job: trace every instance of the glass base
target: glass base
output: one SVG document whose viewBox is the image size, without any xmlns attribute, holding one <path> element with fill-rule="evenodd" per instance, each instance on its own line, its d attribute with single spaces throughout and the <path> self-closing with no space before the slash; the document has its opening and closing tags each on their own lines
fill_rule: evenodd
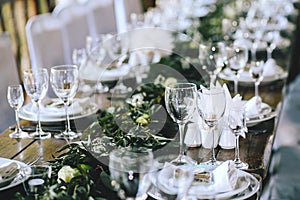
<svg viewBox="0 0 300 200">
<path fill-rule="evenodd" d="M 82 133 L 78 133 L 71 131 L 65 131 L 61 133 L 59 133 L 54 135 L 54 138 L 59 139 L 66 139 L 70 140 L 78 138 L 82 135 Z"/>
<path fill-rule="evenodd" d="M 235 162 L 234 164 L 237 169 L 248 169 L 249 165 L 247 163 L 243 162 L 239 161 L 241 162 Z"/>
<path fill-rule="evenodd" d="M 36 131 L 38 132 L 34 132 L 29 135 L 30 138 L 35 139 L 41 139 L 39 140 L 47 139 L 51 138 L 51 133 L 42 131 Z"/>
<path fill-rule="evenodd" d="M 179 156 L 170 162 L 171 163 L 177 166 L 189 164 L 197 164 L 197 162 L 191 158 L 185 155 L 179 155 Z"/>
<path fill-rule="evenodd" d="M 217 167 L 222 164 L 222 161 L 212 160 L 210 160 L 208 161 L 200 164 L 203 164 L 207 166 L 207 169 L 212 169 L 212 170 L 216 168 Z"/>
<path fill-rule="evenodd" d="M 9 135 L 10 138 L 14 138 L 18 139 L 29 138 L 29 136 L 27 132 L 19 131 L 21 132 L 14 132 L 10 134 Z"/>
</svg>

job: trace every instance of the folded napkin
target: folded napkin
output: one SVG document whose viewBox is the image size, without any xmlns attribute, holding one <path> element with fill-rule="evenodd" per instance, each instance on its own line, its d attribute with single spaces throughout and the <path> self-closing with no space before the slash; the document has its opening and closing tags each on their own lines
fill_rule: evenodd
<svg viewBox="0 0 300 200">
<path fill-rule="evenodd" d="M 200 116 L 198 112 L 194 112 L 192 118 L 188 124 L 187 122 L 186 128 L 186 132 L 185 139 L 184 141 L 187 146 L 191 147 L 195 147 L 200 146 L 202 142 L 201 141 L 201 124 L 201 120 Z"/>
<path fill-rule="evenodd" d="M 171 31 L 166 30 L 159 28 L 141 28 L 139 29 L 135 29 L 129 32 L 130 47 L 130 51 L 134 51 L 140 49 L 158 49 L 162 50 L 164 55 L 168 55 L 171 54 L 174 47 L 174 39 Z"/>
<path fill-rule="evenodd" d="M 251 117 L 256 116 L 260 114 L 261 106 L 262 101 L 260 97 L 258 97 L 254 96 L 245 103 L 245 107 L 246 115 L 247 117 Z"/>
<path fill-rule="evenodd" d="M 212 171 L 214 183 L 213 184 L 213 190 L 218 193 L 227 192 L 232 190 L 235 188 L 238 178 L 238 172 L 234 165 L 234 162 L 230 160 L 223 162 L 222 164 Z"/>
<path fill-rule="evenodd" d="M 59 99 L 57 98 L 53 98 L 55 99 L 50 99 L 50 100 L 40 107 L 40 116 L 43 117 L 50 117 L 48 118 L 55 117 L 60 117 L 65 115 L 65 110 L 63 102 Z M 89 98 L 81 98 L 83 99 L 76 98 L 76 100 L 75 98 L 70 106 L 69 105 L 68 111 L 70 115 L 75 115 L 83 112 L 86 107 L 91 104 L 90 103 Z M 37 111 L 37 107 L 33 104 L 29 104 L 23 107 L 24 111 L 28 114 L 35 114 Z"/>
<path fill-rule="evenodd" d="M 273 59 L 268 59 L 265 64 L 263 68 L 263 75 L 264 77 L 271 76 L 275 76 L 278 72 L 278 67 L 275 60 Z"/>
<path fill-rule="evenodd" d="M 219 142 L 219 144 L 222 148 L 226 149 L 230 149 L 235 148 L 235 137 L 231 130 L 229 129 L 228 125 L 228 121 L 229 113 L 230 109 L 234 108 L 238 109 L 242 109 L 244 105 L 243 105 L 242 101 L 242 97 L 238 94 L 232 98 L 230 94 L 229 90 L 226 84 L 224 84 L 223 87 L 225 93 L 226 101 L 226 106 L 222 122 L 222 127 L 223 125 L 222 131 Z M 243 132 L 242 136 L 245 137 L 245 135 Z"/>
<path fill-rule="evenodd" d="M 12 162 L 10 163 L 0 167 L 0 187 L 6 186 L 7 185 L 11 183 L 14 179 L 18 173 L 19 172 L 18 168 L 19 168 L 18 164 L 14 162 Z"/>
<path fill-rule="evenodd" d="M 157 175 L 157 187 L 164 192 L 168 194 L 175 195 L 178 193 L 179 189 L 182 189 L 182 187 L 189 187 L 188 193 L 193 195 L 198 193 L 210 195 L 214 193 L 221 193 L 230 191 L 235 189 L 237 183 L 238 177 L 238 171 L 235 167 L 233 161 L 229 160 L 224 162 L 219 166 L 209 173 L 205 168 L 192 165 L 186 165 L 176 166 L 170 163 L 166 162 L 163 168 Z"/>
</svg>

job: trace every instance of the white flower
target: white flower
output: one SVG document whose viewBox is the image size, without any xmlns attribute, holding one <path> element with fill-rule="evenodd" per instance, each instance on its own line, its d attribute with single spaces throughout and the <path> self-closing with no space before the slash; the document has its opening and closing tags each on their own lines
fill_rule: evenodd
<svg viewBox="0 0 300 200">
<path fill-rule="evenodd" d="M 154 83 L 155 85 L 160 84 L 164 85 L 164 83 L 166 79 L 165 77 L 160 74 L 159 74 L 154 81 Z"/>
<path fill-rule="evenodd" d="M 61 179 L 62 180 L 67 183 L 70 182 L 71 179 L 79 175 L 80 175 L 80 173 L 78 169 L 77 168 L 73 168 L 69 166 L 64 166 L 59 170 L 58 175 L 58 181 L 59 183 Z"/>
<path fill-rule="evenodd" d="M 134 95 L 129 99 L 127 99 L 127 103 L 131 104 L 132 106 L 136 106 L 140 105 L 144 103 L 143 98 L 144 100 L 144 97 L 142 93 L 139 93 Z"/>
<path fill-rule="evenodd" d="M 171 77 L 170 77 L 166 79 L 163 85 L 166 86 L 173 84 L 176 84 L 177 82 L 177 80 L 175 78 Z"/>
</svg>

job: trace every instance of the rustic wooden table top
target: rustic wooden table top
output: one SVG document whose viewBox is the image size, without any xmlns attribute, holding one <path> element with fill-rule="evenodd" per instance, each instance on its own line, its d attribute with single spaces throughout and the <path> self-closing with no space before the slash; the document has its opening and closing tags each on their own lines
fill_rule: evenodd
<svg viewBox="0 0 300 200">
<path fill-rule="evenodd" d="M 240 138 L 240 158 L 249 164 L 249 169 L 247 171 L 258 175 L 262 179 L 266 178 L 272 152 L 272 148 L 276 130 L 276 121 L 278 117 L 276 117 L 250 128 L 245 140 Z M 59 155 L 56 151 L 68 143 L 66 141 L 53 138 L 45 140 L 21 139 L 23 140 L 10 139 L 9 136 L 12 130 L 8 129 L 1 134 L 0 135 L 0 157 L 14 159 L 26 163 L 31 161 L 39 155 L 43 161 L 48 161 Z M 261 95 L 264 101 L 269 104 L 275 109 L 282 100 L 282 89 L 285 81 L 279 81 L 278 83 L 261 86 Z M 188 148 L 187 154 L 199 162 L 208 160 L 210 157 L 210 149 L 206 149 L 200 146 L 201 147 Z M 234 149 L 228 150 L 222 149 L 218 146 L 216 149 L 216 156 L 218 160 L 223 160 L 234 159 Z M 75 120 L 76 128 L 83 130 L 96 119 L 96 114 L 82 119 Z M 102 108 L 107 107 L 110 103 L 107 99 L 107 95 L 98 96 L 98 101 L 102 103 Z M 243 87 L 244 97 L 251 97 L 253 94 L 253 88 L 249 86 Z M 1 193 L 4 195 L 8 195 L 12 196 L 15 192 L 23 189 L 19 186 L 18 186 Z M 31 122 L 23 120 L 20 123 L 24 126 L 33 124 Z M 77 127 L 78 125 L 82 127 Z"/>
</svg>

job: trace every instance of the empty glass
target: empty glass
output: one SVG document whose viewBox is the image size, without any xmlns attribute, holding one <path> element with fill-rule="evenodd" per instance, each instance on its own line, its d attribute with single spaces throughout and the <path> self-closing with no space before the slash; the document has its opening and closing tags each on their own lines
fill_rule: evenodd
<svg viewBox="0 0 300 200">
<path fill-rule="evenodd" d="M 151 184 L 148 174 L 153 171 L 153 155 L 151 151 L 139 152 L 135 152 L 125 149 L 115 149 L 110 153 L 109 158 L 109 168 L 110 174 L 112 181 L 111 183 L 117 192 L 120 199 L 147 199 L 147 191 Z"/>
<path fill-rule="evenodd" d="M 71 104 L 71 101 L 75 95 L 78 88 L 79 82 L 79 80 L 78 75 L 79 77 L 78 67 L 75 65 L 61 65 L 57 66 L 51 67 L 51 71 L 50 78 L 51 85 L 55 93 L 63 102 L 65 107 L 66 121 L 66 128 L 64 132 L 57 134 L 54 135 L 55 138 L 60 139 L 73 139 L 81 136 L 81 133 L 77 133 L 71 130 L 70 126 L 70 122 L 68 109 Z"/>
<path fill-rule="evenodd" d="M 210 82 L 211 84 L 215 84 L 216 78 L 219 73 L 225 65 L 225 61 L 227 60 L 227 56 L 225 48 L 225 43 L 221 42 L 220 42 L 208 45 L 200 44 L 199 47 L 199 53 L 198 57 L 201 65 L 202 65 L 202 68 L 208 72 L 210 77 Z"/>
<path fill-rule="evenodd" d="M 220 162 L 216 160 L 215 156 L 214 145 L 215 136 L 214 135 L 214 130 L 222 116 L 224 115 L 226 104 L 225 94 L 223 88 L 212 87 L 210 88 L 202 88 L 198 90 L 198 96 L 197 100 L 198 110 L 200 115 L 204 121 L 208 126 L 212 137 L 211 158 L 206 164 L 211 165 L 218 165 L 221 163 Z"/>
<path fill-rule="evenodd" d="M 22 106 L 24 102 L 24 98 L 22 86 L 20 85 L 9 85 L 7 91 L 7 99 L 10 106 L 11 107 L 15 110 L 16 126 L 15 131 L 10 134 L 9 137 L 12 138 L 24 138 L 28 137 L 28 135 L 27 133 L 22 131 L 20 127 L 19 118 L 19 110 Z"/>
<path fill-rule="evenodd" d="M 246 126 L 246 116 L 245 111 L 243 107 L 242 108 L 236 107 L 232 107 L 229 111 L 228 121 L 228 125 L 230 129 L 235 136 L 236 145 L 235 148 L 235 160 L 234 158 L 235 167 L 239 169 L 248 169 L 248 164 L 244 162 L 241 161 L 239 155 L 239 136 L 243 133 L 245 133 L 247 129 Z"/>
<path fill-rule="evenodd" d="M 32 101 L 33 101 L 37 108 L 37 125 L 36 130 L 35 132 L 30 134 L 30 138 L 31 137 L 35 139 L 46 139 L 51 137 L 51 134 L 48 132 L 44 132 L 41 127 L 40 116 L 40 105 L 41 101 L 46 95 L 48 88 L 48 84 L 49 78 L 47 69 L 43 68 L 32 71 L 28 70 L 24 71 L 24 85 L 26 92 L 30 97 Z"/>
<path fill-rule="evenodd" d="M 259 106 L 258 104 L 258 108 L 260 108 L 261 101 L 261 97 L 259 95 L 259 86 L 261 82 L 263 79 L 263 74 L 264 62 L 262 61 L 258 61 L 254 62 L 251 62 L 249 69 L 250 76 L 251 76 L 254 82 L 255 86 L 255 96 L 257 99 Z"/>
<path fill-rule="evenodd" d="M 31 199 L 42 199 L 43 194 L 45 193 L 48 182 L 50 180 L 51 176 L 52 170 L 51 166 L 45 165 L 35 165 L 31 166 L 27 166 L 23 167 L 20 169 L 20 173 L 24 180 L 25 180 L 23 183 L 23 187 L 27 196 Z"/>
<path fill-rule="evenodd" d="M 248 60 L 248 50 L 246 47 L 238 46 L 232 46 L 234 47 L 226 48 L 227 50 L 228 65 L 229 69 L 233 72 L 234 76 L 234 94 L 238 94 L 238 86 L 239 76 L 242 71 L 243 73 L 244 67 L 245 67 Z"/>
<path fill-rule="evenodd" d="M 185 129 L 185 125 L 192 116 L 196 108 L 196 100 L 197 92 L 196 85 L 192 83 L 178 83 L 166 86 L 165 93 L 165 100 L 167 111 L 171 117 L 179 126 L 180 146 L 179 156 L 171 162 L 176 165 L 180 165 L 188 163 L 194 163 L 196 162 L 184 154 L 185 149 L 184 147 Z"/>
</svg>

